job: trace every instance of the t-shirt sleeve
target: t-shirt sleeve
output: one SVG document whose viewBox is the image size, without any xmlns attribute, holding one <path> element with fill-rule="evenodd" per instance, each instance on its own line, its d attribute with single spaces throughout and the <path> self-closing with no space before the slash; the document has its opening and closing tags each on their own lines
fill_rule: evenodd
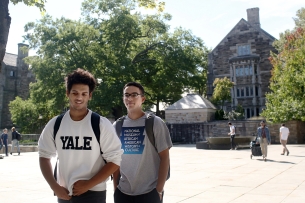
<svg viewBox="0 0 305 203">
<path fill-rule="evenodd" d="M 55 142 L 53 136 L 54 127 L 55 121 L 57 117 L 55 117 L 49 121 L 43 130 L 38 141 L 38 147 L 39 157 L 50 158 L 55 157 L 56 155 L 56 149 Z"/>
<path fill-rule="evenodd" d="M 155 143 L 158 153 L 159 153 L 167 149 L 172 147 L 172 143 L 169 131 L 167 126 L 163 120 L 159 117 L 155 116 L 154 121 L 154 125 L 153 130 L 155 138 Z"/>
<path fill-rule="evenodd" d="M 108 162 L 111 162 L 119 166 L 120 166 L 121 161 L 121 157 L 123 153 L 123 151 L 121 148 L 121 142 L 116 133 L 114 127 L 111 123 L 107 118 L 101 117 L 100 122 L 101 129 L 100 144 L 103 153 L 102 155 L 104 159 Z"/>
</svg>

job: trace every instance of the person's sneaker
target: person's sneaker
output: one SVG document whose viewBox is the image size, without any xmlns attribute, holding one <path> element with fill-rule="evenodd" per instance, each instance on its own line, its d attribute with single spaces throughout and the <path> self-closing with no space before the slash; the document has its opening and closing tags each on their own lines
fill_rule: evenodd
<svg viewBox="0 0 305 203">
<path fill-rule="evenodd" d="M 289 154 L 289 150 L 287 153 L 287 157 Z"/>
<path fill-rule="evenodd" d="M 12 152 L 9 153 L 12 155 Z"/>
<path fill-rule="evenodd" d="M 284 153 L 281 153 L 281 155 L 284 155 Z"/>
<path fill-rule="evenodd" d="M 20 152 L 18 152 L 18 155 L 20 155 Z"/>
</svg>

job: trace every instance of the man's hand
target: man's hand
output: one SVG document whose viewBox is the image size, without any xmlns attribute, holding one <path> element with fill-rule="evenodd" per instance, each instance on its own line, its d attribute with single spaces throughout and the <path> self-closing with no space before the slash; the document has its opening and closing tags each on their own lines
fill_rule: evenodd
<svg viewBox="0 0 305 203">
<path fill-rule="evenodd" d="M 56 196 L 60 199 L 65 200 L 70 200 L 71 198 L 71 196 L 69 196 L 69 191 L 65 188 L 61 186 L 58 187 L 57 186 L 55 190 L 54 188 L 54 192 Z"/>
<path fill-rule="evenodd" d="M 73 186 L 73 194 L 74 196 L 78 196 L 88 191 L 90 189 L 87 186 L 87 180 L 80 180 L 76 182 L 75 182 Z"/>
</svg>

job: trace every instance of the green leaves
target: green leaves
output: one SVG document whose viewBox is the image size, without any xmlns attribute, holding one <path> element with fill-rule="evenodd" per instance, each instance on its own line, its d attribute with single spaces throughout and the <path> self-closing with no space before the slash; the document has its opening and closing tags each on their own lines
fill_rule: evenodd
<svg viewBox="0 0 305 203">
<path fill-rule="evenodd" d="M 213 102 L 217 104 L 218 103 L 223 107 L 224 102 L 227 101 L 231 100 L 231 88 L 233 87 L 234 83 L 230 81 L 230 79 L 226 77 L 222 78 L 216 78 L 213 83 L 214 89 L 212 98 Z"/>
<path fill-rule="evenodd" d="M 288 31 L 284 34 L 282 34 L 278 44 L 279 54 L 271 54 L 270 60 L 273 66 L 271 81 L 270 86 L 271 92 L 266 95 L 267 100 L 266 105 L 267 108 L 263 111 L 262 115 L 272 122 L 284 122 L 290 120 L 300 120 L 305 121 L 305 74 L 305 27 L 297 27 L 292 31 Z M 295 20 L 297 26 L 304 26 L 303 23 L 305 15 L 305 9 L 303 8 L 299 10 L 297 15 L 299 18 Z"/>
</svg>

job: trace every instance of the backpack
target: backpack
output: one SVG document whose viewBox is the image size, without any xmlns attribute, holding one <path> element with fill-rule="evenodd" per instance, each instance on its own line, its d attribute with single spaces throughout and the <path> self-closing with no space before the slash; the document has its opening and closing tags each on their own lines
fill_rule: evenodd
<svg viewBox="0 0 305 203">
<path fill-rule="evenodd" d="M 99 127 L 100 121 L 100 115 L 94 112 L 92 112 L 91 117 L 91 122 L 92 128 L 96 137 L 97 141 L 98 141 L 99 145 L 100 146 L 100 125 Z M 53 135 L 54 141 L 55 142 L 56 135 L 59 129 L 62 119 L 65 114 L 64 112 L 63 114 L 59 115 L 56 119 L 54 126 L 54 131 Z M 56 181 L 57 179 L 57 160 L 56 163 L 54 170 L 54 177 Z M 103 154 L 102 149 L 101 151 L 101 147 L 100 150 L 101 154 Z M 103 159 L 106 164 L 108 162 L 104 159 Z"/>
<path fill-rule="evenodd" d="M 147 135 L 149 139 L 149 140 L 154 147 L 158 154 L 158 152 L 155 143 L 155 138 L 153 130 L 154 122 L 155 115 L 151 113 L 149 113 L 146 118 L 145 121 L 145 128 Z M 125 117 L 126 116 L 120 117 L 122 118 L 117 119 L 115 129 L 116 127 L 116 132 L 118 136 L 119 137 L 120 137 L 123 124 Z M 169 167 L 168 174 L 166 179 L 167 181 L 170 177 L 170 165 Z"/>
<path fill-rule="evenodd" d="M 19 142 L 20 141 L 22 137 L 20 133 L 16 131 L 16 138 Z"/>
</svg>

